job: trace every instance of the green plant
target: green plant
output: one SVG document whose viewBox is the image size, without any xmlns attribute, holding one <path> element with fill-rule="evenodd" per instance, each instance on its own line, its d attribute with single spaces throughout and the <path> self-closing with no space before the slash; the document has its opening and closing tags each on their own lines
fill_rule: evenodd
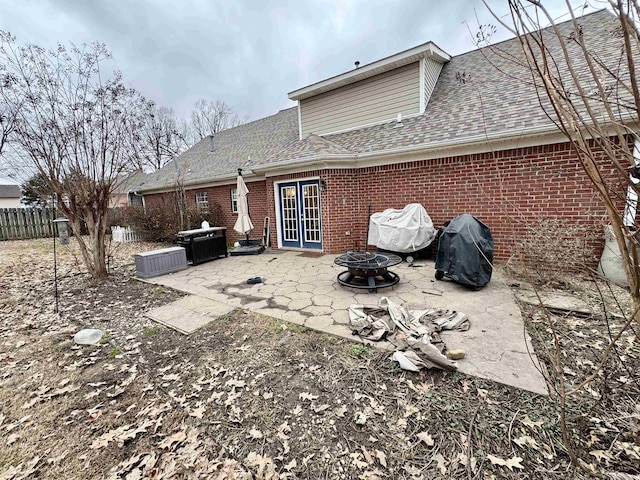
<svg viewBox="0 0 640 480">
<path fill-rule="evenodd" d="M 368 353 L 369 350 L 366 346 L 359 344 L 351 346 L 351 354 L 354 356 L 359 357 L 364 355 Z"/>
<path fill-rule="evenodd" d="M 285 322 L 278 321 L 274 321 L 272 324 L 268 329 L 270 333 L 276 334 L 288 329 L 288 327 Z"/>
<path fill-rule="evenodd" d="M 111 341 L 112 337 L 112 336 L 109 332 L 105 332 L 99 342 L 100 345 L 104 345 L 109 343 Z"/>
<path fill-rule="evenodd" d="M 117 347 L 115 347 L 109 352 L 109 356 L 110 358 L 114 358 L 117 356 L 121 353 L 121 349 Z"/>
<path fill-rule="evenodd" d="M 144 330 L 144 334 L 147 336 L 152 336 L 159 332 L 160 332 L 161 328 L 158 326 L 154 326 L 156 327 L 147 328 Z"/>
</svg>

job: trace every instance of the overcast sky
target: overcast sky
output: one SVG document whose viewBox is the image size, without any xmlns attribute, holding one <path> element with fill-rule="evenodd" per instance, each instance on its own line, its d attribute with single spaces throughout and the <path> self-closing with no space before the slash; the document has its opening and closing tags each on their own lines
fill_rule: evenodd
<svg viewBox="0 0 640 480">
<path fill-rule="evenodd" d="M 363 65 L 431 40 L 449 54 L 454 55 L 473 49 L 472 32 L 476 32 L 478 23 L 495 23 L 480 0 L 417 0 L 409 1 L 337 0 L 243 1 L 225 0 L 0 0 L 0 28 L 15 35 L 19 43 L 33 43 L 43 46 L 97 41 L 105 43 L 114 55 L 113 67 L 122 71 L 126 82 L 160 105 L 173 108 L 178 116 L 187 117 L 195 100 L 201 98 L 226 101 L 242 118 L 257 119 L 295 105 L 287 97 L 288 92 L 352 69 L 356 59 Z M 556 17 L 566 11 L 563 0 L 548 2 Z M 490 2 L 501 15 L 507 13 L 506 0 Z"/>
</svg>

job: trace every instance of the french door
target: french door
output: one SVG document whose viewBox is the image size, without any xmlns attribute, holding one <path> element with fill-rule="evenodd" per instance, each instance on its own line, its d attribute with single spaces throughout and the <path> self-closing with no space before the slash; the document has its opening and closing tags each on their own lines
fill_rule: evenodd
<svg viewBox="0 0 640 480">
<path fill-rule="evenodd" d="M 279 200 L 281 241 L 283 247 L 322 249 L 321 213 L 319 181 L 315 180 L 281 183 L 277 185 Z"/>
</svg>

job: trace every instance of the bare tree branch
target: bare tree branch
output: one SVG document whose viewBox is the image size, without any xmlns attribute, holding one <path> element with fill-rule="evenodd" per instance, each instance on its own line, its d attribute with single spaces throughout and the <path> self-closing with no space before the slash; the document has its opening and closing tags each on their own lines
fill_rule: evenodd
<svg viewBox="0 0 640 480">
<path fill-rule="evenodd" d="M 100 66 L 112 56 L 103 44 L 96 43 L 81 47 L 59 45 L 52 51 L 35 45 L 17 45 L 14 38 L 6 32 L 0 32 L 0 61 L 5 81 L 2 91 L 3 98 L 19 99 L 21 103 L 13 138 L 30 159 L 34 168 L 46 182 L 50 191 L 61 200 L 59 206 L 66 216 L 77 239 L 84 262 L 93 278 L 104 278 L 107 274 L 105 259 L 105 243 L 109 198 L 122 173 L 133 168 L 136 152 L 140 151 L 143 128 L 153 106 L 134 90 L 125 86 L 118 71 L 104 79 Z M 81 235 L 85 228 L 88 233 L 88 238 Z"/>
</svg>

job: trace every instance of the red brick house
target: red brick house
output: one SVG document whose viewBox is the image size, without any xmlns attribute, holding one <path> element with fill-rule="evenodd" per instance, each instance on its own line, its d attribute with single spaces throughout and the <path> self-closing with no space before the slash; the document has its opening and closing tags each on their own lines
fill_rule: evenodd
<svg viewBox="0 0 640 480">
<path fill-rule="evenodd" d="M 288 93 L 297 106 L 203 139 L 176 160 L 189 200 L 203 206 L 219 203 L 230 241 L 240 237 L 232 230 L 235 220 L 233 195 L 238 167 L 242 168 L 248 188 L 251 215 L 259 237 L 264 217 L 271 217 L 271 246 L 276 248 L 317 249 L 334 253 L 366 246 L 368 214 L 417 202 L 423 205 L 437 226 L 462 213 L 472 213 L 492 229 L 498 258 L 508 258 L 512 246 L 530 225 L 542 218 L 560 219 L 563 223 L 585 225 L 600 233 L 604 213 L 567 143 L 540 106 L 536 90 L 527 83 L 528 72 L 488 47 L 452 57 L 430 42 Z M 585 37 L 600 42 L 603 56 L 619 54 L 620 39 L 611 34 L 615 19 L 604 10 L 579 19 Z M 177 166 L 169 165 L 150 177 L 139 189 L 148 205 L 159 201 L 174 188 Z M 618 178 L 613 171 L 607 181 L 612 189 L 626 192 L 626 178 Z M 520 47 L 516 39 L 499 43 L 500 49 L 518 56 Z M 569 34 L 574 27 L 567 23 L 558 26 Z"/>
</svg>

